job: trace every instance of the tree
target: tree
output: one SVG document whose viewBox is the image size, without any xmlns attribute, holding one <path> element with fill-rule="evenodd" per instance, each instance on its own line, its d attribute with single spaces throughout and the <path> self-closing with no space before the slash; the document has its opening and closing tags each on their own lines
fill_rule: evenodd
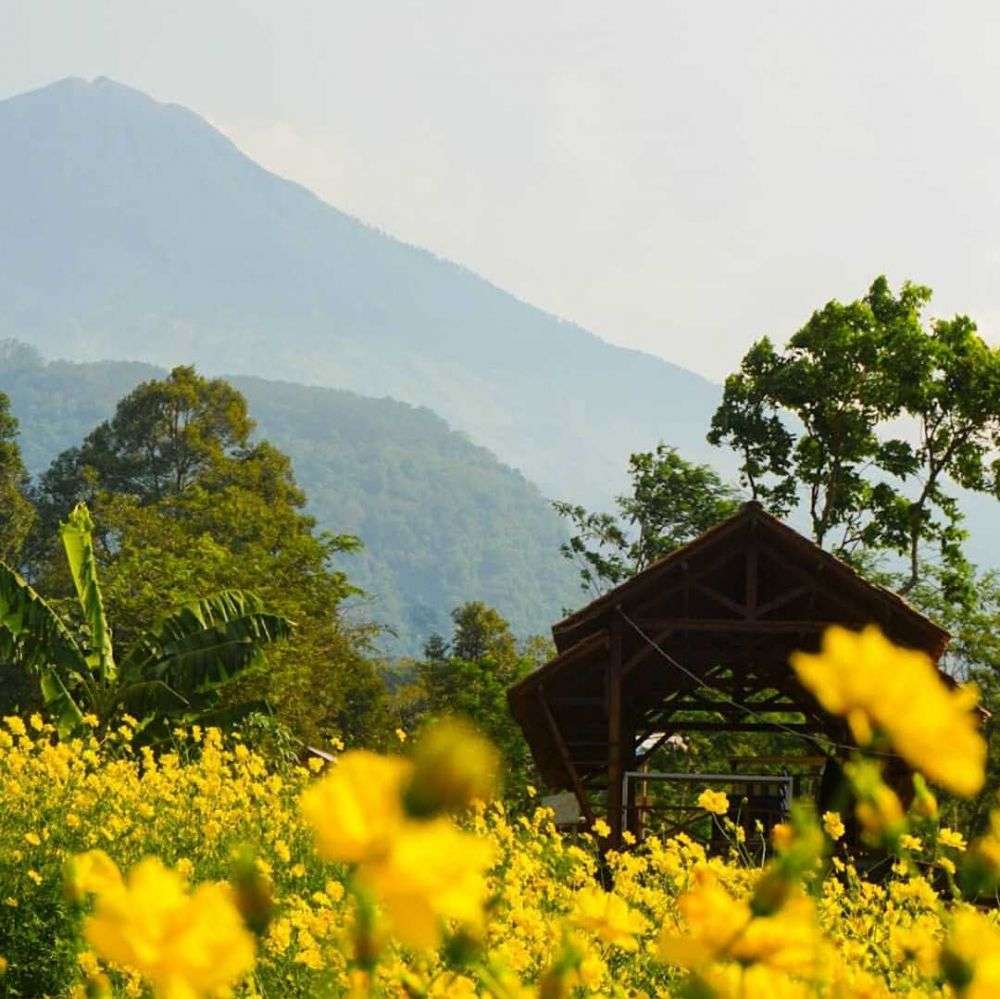
<svg viewBox="0 0 1000 999">
<path fill-rule="evenodd" d="M 416 681 L 397 693 L 396 704 L 405 714 L 405 719 L 412 727 L 446 715 L 464 717 L 473 723 L 497 745 L 503 758 L 509 797 L 523 796 L 526 785 L 537 780 L 527 746 L 508 709 L 506 697 L 507 688 L 551 655 L 551 644 L 530 639 L 519 647 L 506 620 L 494 609 L 474 600 L 454 609 L 452 613 L 454 628 L 450 645 L 439 636 L 429 646 L 424 660 L 415 664 Z"/>
<path fill-rule="evenodd" d="M 35 517 L 33 506 L 27 497 L 29 481 L 21 457 L 17 442 L 18 423 L 11 413 L 7 396 L 0 392 L 0 561 L 14 562 L 18 559 Z"/>
<path fill-rule="evenodd" d="M 507 621 L 494 609 L 479 601 L 473 601 L 462 605 L 451 612 L 454 630 L 450 648 L 453 657 L 477 662 L 491 656 L 498 664 L 508 664 L 516 655 L 516 643 Z"/>
<path fill-rule="evenodd" d="M 921 546 L 936 545 L 941 564 L 951 569 L 941 580 L 954 591 L 963 578 L 961 516 L 954 498 L 945 491 L 948 482 L 1000 496 L 1000 465 L 994 456 L 1000 443 L 1000 350 L 984 344 L 971 320 L 961 316 L 926 324 L 921 315 L 931 296 L 929 288 L 907 283 L 894 295 L 884 277 L 877 278 L 864 297 L 846 305 L 833 300 L 814 314 L 779 353 L 767 337 L 752 345 L 737 372 L 727 378 L 721 403 L 713 418 L 708 440 L 715 445 L 729 445 L 741 456 L 741 482 L 776 514 L 785 515 L 801 500 L 805 502 L 814 540 L 848 557 L 890 550 L 908 558 L 909 574 L 899 585 L 904 592 L 916 587 L 922 576 Z M 899 432 L 900 426 L 915 429 L 914 440 Z"/>
<path fill-rule="evenodd" d="M 37 497 L 43 514 L 42 530 L 61 520 L 77 502 L 90 501 L 100 491 L 129 494 L 146 504 L 179 494 L 227 458 L 236 458 L 245 452 L 254 426 L 242 395 L 223 380 L 200 377 L 193 367 L 175 367 L 167 378 L 142 383 L 118 404 L 114 417 L 96 427 L 79 446 L 62 453 L 41 479 Z"/>
<path fill-rule="evenodd" d="M 267 606 L 296 623 L 295 631 L 269 658 L 269 671 L 248 673 L 226 691 L 226 700 L 265 700 L 301 742 L 319 744 L 336 737 L 350 743 L 379 744 L 390 730 L 384 679 L 372 645 L 376 629 L 362 622 L 352 622 L 340 609 L 345 600 L 358 593 L 334 562 L 359 547 L 356 537 L 316 532 L 314 520 L 303 512 L 306 498 L 295 482 L 289 458 L 266 441 L 253 441 L 245 431 L 252 425 L 241 396 L 224 383 L 206 381 L 187 369 L 178 369 L 166 380 L 168 392 L 157 382 L 146 383 L 120 402 L 113 419 L 89 435 L 83 447 L 61 455 L 46 477 L 43 490 L 51 511 L 82 493 L 90 496 L 101 528 L 94 550 L 105 582 L 106 599 L 122 640 L 133 641 L 163 600 L 181 604 L 200 592 L 239 588 L 257 593 Z M 44 552 L 32 568 L 49 593 L 70 595 L 72 588 L 63 566 Z M 176 410 L 173 391 L 179 383 L 184 404 L 183 434 L 173 435 L 173 421 L 160 418 Z"/>
<path fill-rule="evenodd" d="M 630 577 L 732 514 L 738 506 L 738 494 L 708 466 L 688 462 L 674 449 L 660 442 L 653 452 L 633 453 L 629 460 L 629 475 L 632 486 L 631 494 L 616 497 L 617 513 L 590 513 L 582 507 L 563 502 L 554 503 L 555 510 L 569 520 L 574 533 L 561 547 L 562 555 L 579 564 L 582 589 L 594 595 Z"/>
<path fill-rule="evenodd" d="M 162 614 L 123 651 L 113 643 L 98 575 L 89 510 L 79 505 L 59 531 L 75 592 L 80 629 L 72 619 L 65 619 L 9 566 L 0 563 L 0 656 L 37 676 L 43 703 L 65 738 L 80 729 L 88 712 L 108 726 L 124 713 L 136 716 L 142 729 L 162 735 L 169 719 L 199 720 L 219 705 L 221 692 L 237 675 L 262 662 L 263 648 L 291 634 L 291 624 L 282 616 L 267 612 L 256 595 L 239 591 L 227 591 L 198 599 Z"/>
</svg>

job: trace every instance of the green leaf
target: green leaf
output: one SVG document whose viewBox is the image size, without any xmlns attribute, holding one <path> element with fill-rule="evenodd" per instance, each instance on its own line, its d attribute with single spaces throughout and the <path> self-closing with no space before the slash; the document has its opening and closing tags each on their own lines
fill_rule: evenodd
<svg viewBox="0 0 1000 999">
<path fill-rule="evenodd" d="M 115 681 L 116 671 L 110 631 L 105 614 L 102 596 L 98 581 L 96 560 L 92 538 L 93 523 L 87 507 L 81 503 L 71 512 L 66 523 L 60 525 L 60 535 L 66 554 L 72 577 L 90 634 L 92 652 L 88 660 L 91 667 L 95 667 L 102 685 Z"/>
<path fill-rule="evenodd" d="M 87 672 L 87 665 L 85 657 L 71 634 L 56 612 L 19 574 L 4 563 L 0 563 L 0 657 L 18 664 L 31 671 L 37 671 L 47 666 L 57 667 L 65 673 Z"/>
<path fill-rule="evenodd" d="M 184 605 L 165 618 L 156 628 L 147 633 L 123 667 L 131 676 L 161 679 L 175 691 L 188 698 L 199 692 L 224 683 L 254 663 L 267 645 L 291 636 L 292 624 L 285 617 L 263 611 L 261 600 L 252 594 L 233 590 L 219 593 Z"/>
<path fill-rule="evenodd" d="M 40 679 L 40 686 L 46 711 L 54 718 L 60 738 L 66 738 L 70 736 L 82 726 L 83 720 L 82 712 L 67 689 L 57 671 L 53 667 L 43 670 Z"/>
</svg>

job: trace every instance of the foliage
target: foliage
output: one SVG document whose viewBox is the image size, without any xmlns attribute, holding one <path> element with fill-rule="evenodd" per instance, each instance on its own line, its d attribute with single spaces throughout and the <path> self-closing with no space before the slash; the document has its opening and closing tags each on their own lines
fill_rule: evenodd
<svg viewBox="0 0 1000 999">
<path fill-rule="evenodd" d="M 434 634 L 425 647 L 424 658 L 411 666 L 411 680 L 395 693 L 396 709 L 404 729 L 412 729 L 444 716 L 466 717 L 491 739 L 501 752 L 507 800 L 512 803 L 525 801 L 526 787 L 537 780 L 528 747 L 508 708 L 506 694 L 507 688 L 546 659 L 550 652 L 547 644 L 537 639 L 518 644 L 503 616 L 482 603 L 473 601 L 452 610 L 454 627 L 450 642 Z"/>
<path fill-rule="evenodd" d="M 17 441 L 18 422 L 10 413 L 9 399 L 0 391 L 0 561 L 11 563 L 16 562 L 33 523 L 34 510 L 27 496 L 29 481 L 21 456 Z"/>
<path fill-rule="evenodd" d="M 713 418 L 708 441 L 733 447 L 740 457 L 743 485 L 779 515 L 786 515 L 803 496 L 814 540 L 845 555 L 882 549 L 905 556 L 910 571 L 900 585 L 904 592 L 918 585 L 927 566 L 921 548 L 933 543 L 948 574 L 942 581 L 953 588 L 960 585 L 963 561 L 961 515 L 948 483 L 1000 497 L 1000 466 L 994 457 L 1000 441 L 1000 349 L 987 346 L 967 316 L 925 323 L 921 313 L 932 295 L 928 288 L 906 283 L 895 296 L 884 277 L 877 278 L 863 298 L 844 304 L 833 300 L 812 316 L 780 353 L 767 337 L 752 345 L 738 371 L 727 378 L 722 401 Z M 912 427 L 912 438 L 901 431 Z"/>
<path fill-rule="evenodd" d="M 107 603 L 119 640 L 132 644 L 163 604 L 186 604 L 205 592 L 235 589 L 254 592 L 270 608 L 297 625 L 289 640 L 273 650 L 267 671 L 251 671 L 227 687 L 222 707 L 265 702 L 300 740 L 320 744 L 334 735 L 358 742 L 363 736 L 376 743 L 388 729 L 383 679 L 370 650 L 375 628 L 350 621 L 340 609 L 344 599 L 359 592 L 333 564 L 337 556 L 359 550 L 355 537 L 316 532 L 314 519 L 302 512 L 306 497 L 295 482 L 289 458 L 266 441 L 250 441 L 251 423 L 243 396 L 223 381 L 203 379 L 190 368 L 177 368 L 166 380 L 145 382 L 120 402 L 113 418 L 92 431 L 81 448 L 65 451 L 42 479 L 38 495 L 44 521 L 52 518 L 67 500 L 90 496 L 101 528 L 94 554 L 102 573 Z M 33 571 L 49 592 L 70 595 L 73 581 L 39 544 Z"/>
<path fill-rule="evenodd" d="M 162 737 L 171 718 L 199 719 L 218 705 L 221 692 L 240 673 L 262 663 L 263 648 L 290 635 L 289 621 L 266 610 L 256 596 L 233 589 L 202 598 L 165 612 L 161 604 L 153 626 L 140 633 L 117 663 L 104 606 L 92 538 L 92 521 L 85 505 L 73 510 L 60 532 L 78 603 L 81 637 L 74 636 L 74 623 L 65 620 L 11 568 L 0 562 L 0 649 L 8 661 L 37 676 L 45 709 L 55 718 L 60 735 L 67 738 L 83 726 L 85 712 L 109 726 L 125 715 L 135 716 L 141 729 Z"/>
<path fill-rule="evenodd" d="M 253 439 L 266 438 L 293 461 L 296 481 L 308 497 L 307 511 L 322 529 L 363 538 L 364 547 L 343 560 L 354 584 L 366 591 L 365 614 L 386 626 L 377 643 L 388 653 L 416 655 L 431 633 L 450 629 L 449 609 L 474 596 L 500 609 L 519 636 L 543 630 L 574 596 L 573 570 L 555 553 L 564 538 L 563 526 L 543 496 L 523 476 L 449 426 L 435 412 L 386 398 L 367 398 L 347 391 L 239 377 L 226 379 L 243 395 L 259 431 Z M 37 476 L 49 469 L 56 456 L 75 446 L 97 425 L 113 417 L 117 401 L 140 383 L 168 377 L 153 366 L 119 362 L 76 364 L 63 361 L 44 362 L 34 351 L 13 342 L 0 343 L 0 391 L 6 391 L 21 422 L 21 446 L 28 469 Z M 72 505 L 63 500 L 51 529 Z M 52 535 L 39 530 L 37 537 L 47 543 Z"/>
<path fill-rule="evenodd" d="M 582 588 L 593 595 L 632 576 L 733 513 L 737 506 L 737 493 L 708 466 L 692 463 L 681 457 L 675 449 L 660 442 L 653 452 L 634 453 L 630 456 L 628 471 L 632 488 L 631 494 L 617 497 L 616 514 L 587 512 L 583 507 L 560 501 L 553 504 L 558 513 L 570 522 L 572 535 L 560 548 L 564 556 L 578 564 Z"/>
<path fill-rule="evenodd" d="M 148 982 L 158 995 L 201 995 L 230 984 L 238 995 L 383 995 L 545 997 L 697 994 L 748 999 L 778 995 L 989 995 L 997 986 L 1000 926 L 995 912 L 979 914 L 968 903 L 1000 884 L 1000 812 L 986 835 L 973 842 L 941 823 L 934 796 L 921 777 L 908 813 L 880 776 L 877 753 L 887 746 L 904 752 L 911 737 L 877 685 L 865 689 L 870 662 L 846 662 L 836 642 L 799 664 L 818 688 L 835 681 L 852 696 L 833 705 L 839 714 L 863 711 L 871 725 L 867 749 L 846 767 L 859 802 L 854 816 L 825 813 L 821 822 L 801 803 L 775 832 L 762 860 L 751 857 L 733 803 L 717 790 L 701 799 L 727 848 L 715 857 L 685 834 L 665 841 L 651 835 L 629 852 L 604 854 L 614 890 L 597 885 L 597 846 L 610 829 L 599 819 L 590 833 L 559 834 L 543 808 L 512 822 L 501 804 L 484 804 L 497 760 L 483 740 L 454 724 L 427 733 L 407 759 L 352 750 L 333 762 L 275 768 L 237 740 L 226 740 L 217 729 L 178 729 L 168 753 L 134 749 L 129 729 L 55 743 L 42 718 L 6 718 L 0 732 L 0 787 L 8 805 L 0 815 L 0 954 L 11 994 L 138 994 Z M 894 856 L 891 870 L 870 882 L 846 841 L 849 821 Z M 879 684 L 920 667 L 907 652 L 858 637 L 864 656 L 882 655 Z M 939 777 L 963 781 L 969 760 L 945 742 L 933 760 Z M 950 725 L 961 696 L 941 687 L 934 707 Z M 251 951 L 256 967 L 244 977 Z"/>
<path fill-rule="evenodd" d="M 99 425 L 86 436 L 81 446 L 62 452 L 40 480 L 37 495 L 43 530 L 65 517 L 78 502 L 92 502 L 99 493 L 118 493 L 131 496 L 144 505 L 182 494 L 191 484 L 226 460 L 245 456 L 252 427 L 244 398 L 222 379 L 209 380 L 197 375 L 192 367 L 177 367 L 164 379 L 144 381 L 119 402 L 113 417 Z"/>
</svg>

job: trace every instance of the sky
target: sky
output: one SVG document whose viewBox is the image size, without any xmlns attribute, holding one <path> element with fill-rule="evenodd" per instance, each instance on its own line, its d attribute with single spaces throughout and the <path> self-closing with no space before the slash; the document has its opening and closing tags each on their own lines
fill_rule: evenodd
<svg viewBox="0 0 1000 999">
<path fill-rule="evenodd" d="M 584 325 L 612 342 L 647 351 L 717 379 L 735 367 L 750 342 L 766 333 L 781 342 L 826 300 L 855 298 L 882 272 L 895 282 L 910 278 L 935 288 L 932 314 L 968 313 L 991 342 L 1000 342 L 1000 5 L 992 2 L 670 2 L 395 0 L 0 0 L 0 98 L 70 76 L 106 76 L 198 111 L 264 166 L 307 185 L 330 203 L 392 234 L 461 263 L 527 301 Z"/>
</svg>

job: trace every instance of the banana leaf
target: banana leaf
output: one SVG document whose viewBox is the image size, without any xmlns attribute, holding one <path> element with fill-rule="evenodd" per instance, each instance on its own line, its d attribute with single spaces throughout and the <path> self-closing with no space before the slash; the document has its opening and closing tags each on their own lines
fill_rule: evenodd
<svg viewBox="0 0 1000 999">
<path fill-rule="evenodd" d="M 60 525 L 60 535 L 78 597 L 90 635 L 90 649 L 89 664 L 99 676 L 102 685 L 113 682 L 116 676 L 116 670 L 110 630 L 106 617 L 97 572 L 97 565 L 92 540 L 93 522 L 85 505 L 79 503 L 70 514 L 66 523 Z"/>
<path fill-rule="evenodd" d="M 156 628 L 148 632 L 123 664 L 123 671 L 130 677 L 161 680 L 188 699 L 197 693 L 224 683 L 256 662 L 265 646 L 288 637 L 292 631 L 292 624 L 284 617 L 264 611 L 260 600 L 254 594 L 230 590 L 188 603 L 163 619 Z"/>
<path fill-rule="evenodd" d="M 74 682 L 87 688 L 92 702 L 94 693 L 86 658 L 73 637 L 53 608 L 17 573 L 7 565 L 0 563 L 0 657 L 38 676 L 44 704 L 54 719 L 61 737 L 65 737 L 75 731 L 82 721 L 82 712 L 66 684 Z"/>
</svg>

